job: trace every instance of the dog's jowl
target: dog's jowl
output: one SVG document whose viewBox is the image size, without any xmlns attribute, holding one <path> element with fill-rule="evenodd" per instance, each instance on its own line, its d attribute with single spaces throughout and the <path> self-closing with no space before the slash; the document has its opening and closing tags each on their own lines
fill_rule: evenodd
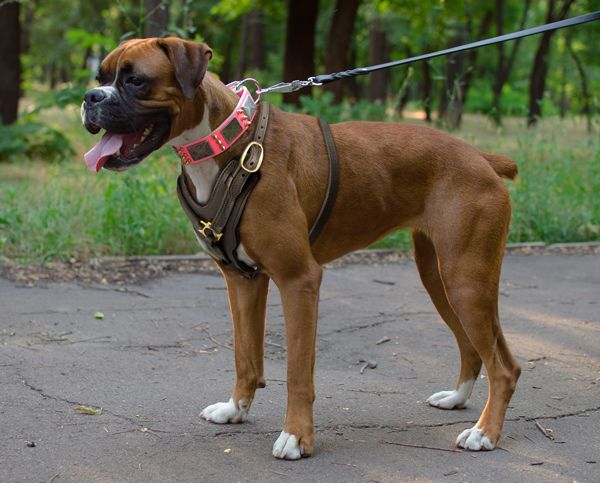
<svg viewBox="0 0 600 483">
<path fill-rule="evenodd" d="M 247 417 L 257 388 L 264 387 L 263 358 L 266 307 L 269 279 L 278 286 L 282 301 L 287 335 L 287 411 L 280 436 L 274 443 L 273 456 L 294 460 L 312 455 L 314 435 L 313 422 L 315 341 L 322 265 L 354 250 L 365 247 L 399 229 L 411 229 L 415 259 L 423 283 L 437 309 L 456 337 L 462 361 L 455 389 L 434 393 L 427 402 L 443 409 L 464 408 L 483 364 L 489 379 L 489 399 L 476 425 L 460 434 L 455 444 L 472 451 L 493 449 L 501 435 L 505 413 L 521 370 L 506 344 L 498 318 L 498 285 L 512 207 L 503 179 L 514 179 L 517 173 L 516 163 L 507 157 L 485 153 L 445 133 L 428 128 L 394 123 L 346 122 L 329 126 L 339 163 L 339 183 L 330 214 L 315 241 L 309 242 L 309 233 L 319 215 L 330 186 L 330 159 L 324 133 L 315 117 L 283 112 L 254 97 L 243 87 L 229 88 L 206 70 L 213 53 L 207 45 L 169 38 L 126 41 L 108 55 L 99 68 L 98 87 L 86 92 L 81 119 L 92 134 L 105 130 L 101 140 L 85 157 L 90 170 L 125 171 L 165 144 L 174 146 L 183 163 L 177 190 L 199 240 L 220 266 L 227 284 L 234 329 L 236 380 L 232 395 L 203 409 L 201 417 L 216 423 L 239 423 Z"/>
</svg>

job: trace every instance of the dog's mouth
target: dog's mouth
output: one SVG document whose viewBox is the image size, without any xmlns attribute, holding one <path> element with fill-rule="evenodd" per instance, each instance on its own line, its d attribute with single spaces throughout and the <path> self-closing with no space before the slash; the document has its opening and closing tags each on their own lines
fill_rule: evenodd
<svg viewBox="0 0 600 483">
<path fill-rule="evenodd" d="M 166 121 L 158 121 L 147 126 L 143 129 L 129 134 L 119 134 L 106 131 L 99 142 L 84 156 L 85 161 L 91 172 L 97 173 L 103 168 L 115 171 L 123 171 L 139 163 L 147 156 L 165 143 L 170 131 L 170 123 Z M 99 132 L 101 128 L 93 123 L 89 123 L 89 131 Z"/>
</svg>

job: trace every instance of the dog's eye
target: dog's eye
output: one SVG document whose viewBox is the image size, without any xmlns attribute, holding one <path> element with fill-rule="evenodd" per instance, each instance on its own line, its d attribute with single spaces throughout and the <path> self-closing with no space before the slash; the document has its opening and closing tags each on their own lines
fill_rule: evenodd
<svg viewBox="0 0 600 483">
<path fill-rule="evenodd" d="M 131 76 L 126 79 L 126 83 L 137 87 L 142 85 L 144 81 L 140 78 L 135 76 Z"/>
</svg>

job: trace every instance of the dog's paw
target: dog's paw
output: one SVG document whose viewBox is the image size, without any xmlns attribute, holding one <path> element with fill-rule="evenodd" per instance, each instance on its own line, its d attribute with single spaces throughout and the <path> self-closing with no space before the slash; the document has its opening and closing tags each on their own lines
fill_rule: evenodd
<svg viewBox="0 0 600 483">
<path fill-rule="evenodd" d="M 495 446 L 485 434 L 483 430 L 475 426 L 462 432 L 458 437 L 456 441 L 456 446 L 466 449 L 470 451 L 493 450 Z"/>
<path fill-rule="evenodd" d="M 237 409 L 232 398 L 226 403 L 218 403 L 208 406 L 201 412 L 200 417 L 212 422 L 219 424 L 230 423 L 241 423 L 246 419 L 250 408 L 250 404 L 243 401 L 239 401 L 239 409 Z"/>
<path fill-rule="evenodd" d="M 282 431 L 279 437 L 273 447 L 273 455 L 277 458 L 291 460 L 297 460 L 301 458 L 310 456 L 304 447 L 300 445 L 296 436 Z"/>
<path fill-rule="evenodd" d="M 462 409 L 467 407 L 473 386 L 473 382 L 467 382 L 460 384 L 457 390 L 449 391 L 442 391 L 434 394 L 427 399 L 427 402 L 432 406 L 444 409 L 456 409 L 454 408 Z"/>
</svg>

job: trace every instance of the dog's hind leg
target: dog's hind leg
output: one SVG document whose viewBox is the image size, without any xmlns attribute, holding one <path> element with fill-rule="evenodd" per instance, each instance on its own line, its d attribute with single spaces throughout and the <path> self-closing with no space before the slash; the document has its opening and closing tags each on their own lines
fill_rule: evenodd
<svg viewBox="0 0 600 483">
<path fill-rule="evenodd" d="M 422 282 L 429 294 L 438 312 L 454 334 L 460 351 L 461 365 L 459 378 L 454 390 L 437 392 L 429 397 L 427 401 L 430 405 L 444 409 L 466 408 L 474 384 L 480 371 L 482 362 L 480 357 L 464 330 L 449 302 L 440 275 L 437 254 L 432 242 L 424 233 L 414 230 L 412 234 L 413 240 L 414 256 Z"/>
<path fill-rule="evenodd" d="M 223 270 L 227 284 L 234 329 L 235 364 L 237 377 L 234 390 L 229 401 L 214 404 L 207 407 L 202 411 L 201 415 L 204 419 L 217 423 L 238 423 L 244 421 L 248 414 L 256 389 L 265 387 L 265 382 L 263 366 L 266 311 L 269 281 L 269 277 L 263 273 L 259 274 L 252 280 L 247 279 L 236 272 L 228 270 Z"/>
<path fill-rule="evenodd" d="M 439 261 L 440 275 L 450 304 L 458 318 L 469 340 L 483 361 L 489 381 L 489 394 L 487 403 L 476 425 L 460 434 L 456 445 L 471 450 L 492 450 L 500 437 L 506 411 L 520 374 L 520 367 L 510 351 L 501 330 L 498 314 L 498 288 L 506 234 L 510 210 L 504 210 L 505 218 L 499 216 L 508 203 L 497 203 L 494 209 L 480 209 L 471 217 L 466 212 L 461 223 L 452 222 L 440 223 L 438 244 L 433 237 Z"/>
</svg>

